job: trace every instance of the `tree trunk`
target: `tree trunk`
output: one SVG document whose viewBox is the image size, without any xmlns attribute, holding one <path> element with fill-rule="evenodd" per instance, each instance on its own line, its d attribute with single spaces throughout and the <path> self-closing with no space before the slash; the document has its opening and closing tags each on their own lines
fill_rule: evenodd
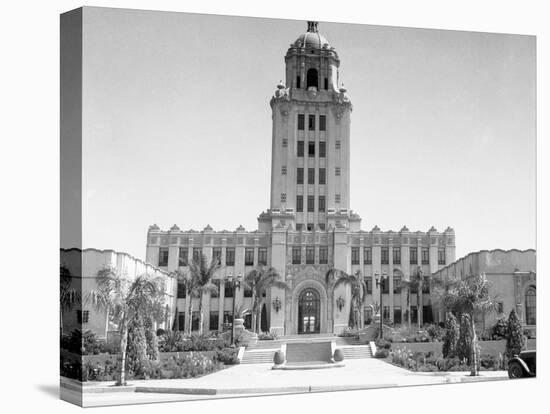
<svg viewBox="0 0 550 414">
<path fill-rule="evenodd" d="M 407 290 L 407 314 L 408 326 L 410 330 L 411 324 L 411 320 L 410 301 L 410 285 Z"/>
<path fill-rule="evenodd" d="M 202 292 L 199 298 L 199 335 L 202 335 L 203 333 L 203 325 L 204 321 L 203 310 L 203 295 Z"/>
<path fill-rule="evenodd" d="M 114 385 L 121 386 L 126 385 L 126 374 L 125 370 L 127 349 L 128 331 L 128 322 L 126 312 L 122 315 L 121 324 L 121 330 L 120 334 L 121 336 L 120 341 L 121 363 L 119 377 L 119 381 Z"/>
<path fill-rule="evenodd" d="M 256 302 L 256 293 L 254 288 L 253 286 L 252 293 L 252 310 L 251 314 L 252 314 L 251 328 L 253 332 L 260 333 L 257 330 L 256 322 L 257 318 L 257 308 L 258 304 Z"/>
<path fill-rule="evenodd" d="M 418 328 L 421 329 L 423 316 L 422 297 L 422 284 L 420 283 L 418 287 L 417 300 L 417 318 Z"/>
<path fill-rule="evenodd" d="M 471 341 L 471 371 L 470 376 L 474 376 L 478 375 L 478 366 L 477 343 L 477 337 L 475 329 L 474 314 L 470 314 L 471 335 L 472 340 Z"/>
<path fill-rule="evenodd" d="M 187 334 L 191 334 L 192 330 L 192 299 L 193 299 L 190 293 L 189 291 L 187 296 L 189 302 L 188 306 L 187 319 L 187 323 L 186 330 Z"/>
</svg>

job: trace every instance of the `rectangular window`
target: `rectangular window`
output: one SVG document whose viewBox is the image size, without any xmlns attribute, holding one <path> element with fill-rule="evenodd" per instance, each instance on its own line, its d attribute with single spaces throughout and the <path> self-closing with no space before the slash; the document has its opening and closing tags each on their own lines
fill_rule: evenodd
<svg viewBox="0 0 550 414">
<path fill-rule="evenodd" d="M 312 223 L 307 223 L 307 231 L 313 231 L 314 229 L 314 224 Z"/>
<path fill-rule="evenodd" d="M 410 285 L 410 292 L 414 294 L 417 294 L 418 292 L 418 286 L 415 282 L 414 284 Z"/>
<path fill-rule="evenodd" d="M 430 324 L 428 323 L 433 323 L 433 319 L 432 308 L 431 306 L 423 306 L 423 323 Z"/>
<path fill-rule="evenodd" d="M 410 264 L 418 264 L 417 249 L 416 247 L 411 247 L 410 250 Z"/>
<path fill-rule="evenodd" d="M 418 323 L 418 317 L 417 306 L 410 306 L 410 311 L 411 323 L 415 324 Z"/>
<path fill-rule="evenodd" d="M 422 289 L 422 293 L 430 294 L 430 281 L 429 277 L 424 276 L 426 277 L 423 278 Z"/>
<path fill-rule="evenodd" d="M 389 250 L 387 247 L 383 247 L 382 249 L 381 247 L 381 263 L 384 264 L 389 264 Z"/>
<path fill-rule="evenodd" d="M 287 173 L 287 168 L 286 166 L 282 166 L 281 169 L 281 173 L 282 175 L 286 175 Z"/>
<path fill-rule="evenodd" d="M 314 207 L 314 196 L 309 196 L 307 197 L 308 201 L 307 210 L 309 212 L 313 212 L 315 211 Z"/>
<path fill-rule="evenodd" d="M 282 145 L 285 149 L 288 145 L 288 140 L 289 139 L 285 138 L 283 139 L 282 140 Z"/>
<path fill-rule="evenodd" d="M 218 279 L 214 279 L 213 281 L 212 279 L 212 283 L 216 288 L 216 289 L 211 291 L 210 293 L 210 297 L 213 298 L 217 298 L 219 297 L 220 285 L 220 280 Z"/>
<path fill-rule="evenodd" d="M 373 313 L 373 311 L 371 307 L 365 307 L 364 312 L 364 318 L 365 324 L 367 324 L 368 325 L 372 323 Z"/>
<path fill-rule="evenodd" d="M 235 264 L 235 248 L 226 248 L 226 266 L 234 266 Z"/>
<path fill-rule="evenodd" d="M 319 201 L 318 210 L 320 212 L 325 212 L 325 196 L 319 196 L 318 203 Z"/>
<path fill-rule="evenodd" d="M 267 265 L 267 248 L 259 248 L 258 251 L 258 264 L 263 266 Z"/>
<path fill-rule="evenodd" d="M 308 141 L 308 156 L 310 157 L 314 157 L 315 155 L 315 142 L 313 141 Z"/>
<path fill-rule="evenodd" d="M 335 194 L 335 203 L 340 203 L 340 201 L 341 197 L 340 194 Z"/>
<path fill-rule="evenodd" d="M 390 317 L 390 307 L 388 306 L 383 306 L 383 320 L 385 321 L 389 321 Z"/>
<path fill-rule="evenodd" d="M 252 315 L 250 314 L 246 314 L 244 320 L 244 325 L 245 329 L 249 329 L 248 330 L 252 329 Z"/>
<path fill-rule="evenodd" d="M 193 248 L 193 261 L 197 262 L 198 261 L 201 259 L 202 251 L 202 249 L 200 248 Z"/>
<path fill-rule="evenodd" d="M 223 321 L 224 325 L 228 326 L 230 328 L 232 324 L 233 320 L 233 313 L 230 311 L 224 311 Z"/>
<path fill-rule="evenodd" d="M 335 174 L 336 176 L 340 176 L 341 171 L 340 167 L 335 167 Z"/>
<path fill-rule="evenodd" d="M 336 140 L 335 143 L 335 149 L 340 149 L 341 147 L 341 142 L 340 140 Z"/>
<path fill-rule="evenodd" d="M 328 78 L 324 78 L 324 89 L 327 90 L 328 90 Z"/>
<path fill-rule="evenodd" d="M 245 251 L 245 266 L 253 266 L 254 264 L 254 248 L 246 248 Z"/>
<path fill-rule="evenodd" d="M 227 281 L 225 281 L 224 286 L 224 297 L 227 298 L 232 298 L 233 296 L 233 288 L 232 284 Z"/>
<path fill-rule="evenodd" d="M 400 293 L 401 291 L 401 276 L 398 275 L 394 275 L 393 280 L 393 290 L 395 294 Z"/>
<path fill-rule="evenodd" d="M 301 76 L 298 75 L 296 79 L 296 86 L 299 90 L 301 87 Z"/>
<path fill-rule="evenodd" d="M 281 202 L 284 203 L 286 202 L 286 193 L 281 193 Z"/>
<path fill-rule="evenodd" d="M 441 265 L 445 265 L 445 250 L 444 248 L 440 248 L 438 251 L 438 264 Z"/>
<path fill-rule="evenodd" d="M 389 294 L 389 277 L 385 277 L 387 278 L 381 278 L 382 289 L 382 293 L 387 294 Z"/>
<path fill-rule="evenodd" d="M 302 231 L 303 227 L 303 223 L 297 223 L 296 226 L 296 231 Z M 301 211 L 304 209 L 300 210 Z"/>
<path fill-rule="evenodd" d="M 296 199 L 296 211 L 299 212 L 303 212 L 303 197 L 302 195 L 298 195 Z"/>
<path fill-rule="evenodd" d="M 368 247 L 366 248 L 364 248 L 364 264 L 372 264 L 372 248 Z"/>
<path fill-rule="evenodd" d="M 244 290 L 244 297 L 247 298 L 251 298 L 253 293 L 252 289 L 249 287 L 245 287 Z"/>
<path fill-rule="evenodd" d="M 304 168 L 299 167 L 298 169 L 297 167 L 297 184 L 303 184 L 304 182 Z"/>
<path fill-rule="evenodd" d="M 211 311 L 210 313 L 209 324 L 209 328 L 211 331 L 216 330 L 218 330 L 219 316 L 219 312 L 217 311 Z"/>
<path fill-rule="evenodd" d="M 504 306 L 503 302 L 498 302 L 497 305 L 497 313 L 500 314 L 504 313 Z"/>
<path fill-rule="evenodd" d="M 315 115 L 309 115 L 308 118 L 308 130 L 312 131 L 315 130 Z"/>
<path fill-rule="evenodd" d="M 186 298 L 186 289 L 184 284 L 180 282 L 178 282 L 177 289 L 177 298 Z"/>
<path fill-rule="evenodd" d="M 319 184 L 321 185 L 325 185 L 326 183 L 326 169 L 324 168 L 319 168 Z"/>
<path fill-rule="evenodd" d="M 77 323 L 81 324 L 90 322 L 89 321 L 89 311 L 85 310 L 86 311 L 78 310 L 77 311 Z"/>
<path fill-rule="evenodd" d="M 305 115 L 303 114 L 298 114 L 298 130 L 304 130 L 305 128 Z"/>
<path fill-rule="evenodd" d="M 351 252 L 351 263 L 352 265 L 356 265 L 360 264 L 360 254 L 359 247 L 352 247 Z"/>
<path fill-rule="evenodd" d="M 188 264 L 188 248 L 182 247 L 180 247 L 179 250 L 178 262 L 178 266 L 187 266 Z"/>
<path fill-rule="evenodd" d="M 371 277 L 367 277 L 366 280 L 366 286 L 367 294 L 372 294 L 372 287 L 373 285 Z"/>
<path fill-rule="evenodd" d="M 325 223 L 318 223 L 319 229 L 323 231 L 325 230 Z"/>
<path fill-rule="evenodd" d="M 158 266 L 168 266 L 168 257 L 169 255 L 168 248 L 160 248 L 159 251 L 159 257 Z"/>
<path fill-rule="evenodd" d="M 198 311 L 193 311 L 192 316 L 192 330 L 195 331 L 199 330 L 200 316 Z"/>
<path fill-rule="evenodd" d="M 421 250 L 422 256 L 422 264 L 429 264 L 429 249 L 427 248 L 422 248 L 422 252 Z"/>
<path fill-rule="evenodd" d="M 326 156 L 326 142 L 322 141 L 320 141 L 319 144 L 319 157 L 321 158 L 325 158 Z"/>
<path fill-rule="evenodd" d="M 324 115 L 320 115 L 319 120 L 319 127 L 320 131 L 326 131 L 326 116 Z"/>
<path fill-rule="evenodd" d="M 315 184 L 315 169 L 313 168 L 308 168 L 308 184 Z"/>
<path fill-rule="evenodd" d="M 301 264 L 301 249 L 299 246 L 296 246 L 292 247 L 292 264 Z"/>
<path fill-rule="evenodd" d="M 185 312 L 178 312 L 178 330 L 180 331 L 184 331 L 185 329 Z"/>
<path fill-rule="evenodd" d="M 401 248 L 397 247 L 395 248 L 393 248 L 393 255 L 392 260 L 393 258 L 393 264 L 401 264 Z"/>
<path fill-rule="evenodd" d="M 304 157 L 304 141 L 301 140 L 297 142 L 297 156 L 300 157 Z"/>
<path fill-rule="evenodd" d="M 314 264 L 315 260 L 315 248 L 312 246 L 307 246 L 306 249 L 306 264 Z"/>
<path fill-rule="evenodd" d="M 319 264 L 327 264 L 328 262 L 328 247 L 324 246 L 320 246 L 319 249 Z"/>
<path fill-rule="evenodd" d="M 221 247 L 217 247 L 213 248 L 213 259 L 217 260 L 217 263 L 221 265 L 222 250 Z"/>
<path fill-rule="evenodd" d="M 394 307 L 394 311 L 393 320 L 394 324 L 400 324 L 401 322 L 401 307 L 397 306 Z"/>
</svg>

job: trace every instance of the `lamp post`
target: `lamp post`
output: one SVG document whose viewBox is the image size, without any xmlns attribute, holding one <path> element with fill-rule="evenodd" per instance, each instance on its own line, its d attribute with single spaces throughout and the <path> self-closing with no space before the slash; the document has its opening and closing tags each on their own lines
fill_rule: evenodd
<svg viewBox="0 0 550 414">
<path fill-rule="evenodd" d="M 235 327 L 234 323 L 235 319 L 235 298 L 237 289 L 239 289 L 241 284 L 242 278 L 242 274 L 239 274 L 235 279 L 231 273 L 228 276 L 228 280 L 227 280 L 230 285 L 232 289 L 233 294 L 232 307 L 232 315 L 231 338 L 231 344 L 234 345 Z"/>
<path fill-rule="evenodd" d="M 375 272 L 375 275 L 376 287 L 379 288 L 380 296 L 379 305 L 380 303 L 379 312 L 380 316 L 379 321 L 379 338 L 383 338 L 383 310 L 382 293 L 382 289 L 381 285 L 387 278 L 388 277 L 386 272 L 383 272 L 381 278 L 378 272 Z"/>
</svg>

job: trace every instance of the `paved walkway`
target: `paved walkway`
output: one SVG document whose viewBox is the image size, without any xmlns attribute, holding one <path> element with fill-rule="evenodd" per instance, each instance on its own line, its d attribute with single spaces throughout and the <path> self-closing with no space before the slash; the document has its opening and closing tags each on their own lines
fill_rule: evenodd
<svg viewBox="0 0 550 414">
<path fill-rule="evenodd" d="M 344 361 L 345 367 L 319 370 L 297 370 L 287 371 L 271 369 L 272 364 L 247 364 L 234 366 L 200 378 L 152 380 L 133 380 L 129 382 L 138 392 L 111 392 L 113 383 L 90 383 L 84 386 L 84 406 L 162 401 L 177 401 L 238 396 L 314 392 L 377 388 L 400 386 L 407 386 L 508 379 L 506 371 L 482 371 L 479 377 L 469 377 L 469 372 L 423 373 L 412 372 L 377 359 L 371 358 Z"/>
</svg>

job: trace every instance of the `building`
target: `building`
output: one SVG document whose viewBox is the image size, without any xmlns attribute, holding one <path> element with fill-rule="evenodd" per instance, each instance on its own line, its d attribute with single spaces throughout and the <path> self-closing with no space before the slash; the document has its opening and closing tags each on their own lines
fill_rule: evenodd
<svg viewBox="0 0 550 414">
<path fill-rule="evenodd" d="M 155 328 L 165 328 L 170 326 L 174 316 L 177 284 L 176 279 L 168 273 L 126 253 L 121 253 L 110 250 L 84 249 L 70 248 L 72 249 L 61 249 L 60 256 L 60 266 L 70 274 L 72 287 L 81 294 L 82 303 L 72 309 L 62 310 L 61 319 L 63 332 L 68 333 L 76 329 L 84 331 L 93 330 L 99 339 L 109 340 L 112 334 L 118 334 L 118 329 L 109 320 L 107 312 L 94 309 L 87 299 L 89 292 L 96 287 L 96 279 L 99 271 L 103 269 L 113 269 L 114 273 L 131 281 L 142 275 L 148 275 L 154 278 L 159 277 L 164 280 L 165 296 L 165 301 L 168 310 L 165 321 L 158 323 Z"/>
<path fill-rule="evenodd" d="M 379 290 L 375 275 L 388 275 L 387 280 L 381 284 L 383 319 L 397 323 L 408 320 L 432 321 L 429 283 L 425 283 L 419 304 L 416 295 L 408 295 L 400 283 L 419 273 L 428 276 L 455 260 L 455 233 L 450 227 L 440 233 L 433 227 L 426 232 L 411 232 L 406 226 L 397 231 L 381 231 L 376 225 L 369 231 L 361 230 L 361 217 L 350 209 L 350 128 L 352 104 L 340 77 L 340 59 L 336 50 L 319 32 L 317 22 L 308 22 L 306 31 L 291 44 L 285 56 L 286 80 L 278 84 L 271 100 L 273 126 L 270 207 L 258 216 L 258 230 L 247 231 L 241 225 L 234 231 L 215 231 L 208 225 L 202 231 L 182 230 L 176 225 L 165 231 L 154 225 L 150 227 L 147 236 L 146 261 L 168 272 L 177 270 L 186 271 L 188 262 L 202 253 L 209 259 L 218 257 L 223 267 L 216 276 L 220 295 L 203 298 L 203 308 L 210 316 L 204 318 L 205 330 L 218 330 L 230 321 L 234 306 L 251 304 L 251 292 L 239 288 L 234 299 L 227 277 L 244 276 L 256 266 L 273 266 L 291 287 L 289 291 L 273 288 L 265 293 L 267 306 L 262 310 L 263 329 L 281 334 L 314 333 L 339 333 L 348 326 L 350 311 L 350 288 L 341 286 L 332 295 L 324 277 L 331 267 L 350 273 L 358 272 L 366 279 L 368 287 L 367 302 L 373 305 L 379 302 Z M 178 289 L 177 305 L 180 330 L 187 319 L 184 314 L 191 299 L 184 297 L 183 289 Z M 192 320 L 192 329 L 198 329 L 198 314 L 194 313 Z M 364 309 L 366 319 L 372 317 L 372 306 Z"/>
<path fill-rule="evenodd" d="M 536 325 L 536 254 L 533 249 L 523 251 L 515 250 L 500 250 L 482 251 L 471 253 L 448 265 L 433 274 L 434 278 L 444 281 L 462 279 L 473 274 L 485 274 L 490 284 L 490 294 L 498 298 L 499 302 L 499 307 L 497 311 L 478 315 L 478 322 L 482 328 L 491 328 L 499 317 L 507 317 L 511 310 L 515 309 L 522 324 L 534 337 Z M 439 318 L 443 321 L 443 311 L 439 309 Z"/>
</svg>

